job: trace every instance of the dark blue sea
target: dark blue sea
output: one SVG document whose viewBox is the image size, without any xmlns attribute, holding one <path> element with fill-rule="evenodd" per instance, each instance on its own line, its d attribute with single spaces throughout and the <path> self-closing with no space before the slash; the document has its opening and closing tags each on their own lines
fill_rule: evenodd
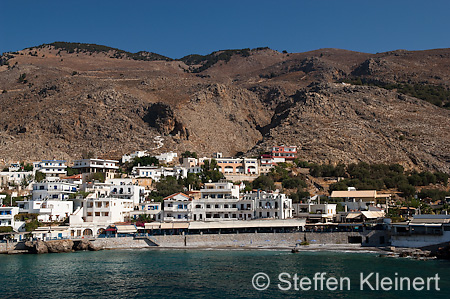
<svg viewBox="0 0 450 299">
<path fill-rule="evenodd" d="M 421 261 L 406 259 L 380 258 L 376 253 L 346 252 L 302 252 L 294 254 L 287 251 L 271 250 L 163 250 L 123 250 L 36 255 L 0 255 L 0 298 L 276 298 L 280 297 L 293 298 L 403 298 L 450 298 L 450 261 Z M 392 290 L 373 290 L 365 283 L 361 291 L 361 280 L 373 272 L 368 281 L 375 289 L 375 274 L 395 281 L 396 277 L 407 277 L 412 281 L 419 276 L 416 287 L 421 287 L 420 279 L 424 279 L 423 290 L 398 291 Z M 337 278 L 329 283 L 332 289 L 336 287 L 334 283 L 342 278 L 342 285 L 336 290 L 327 290 L 326 280 L 320 290 L 320 281 L 316 280 L 316 288 L 313 281 L 315 274 L 325 272 L 324 279 Z M 429 280 L 430 290 L 426 290 L 426 279 L 437 275 L 439 279 L 436 286 L 436 280 Z M 260 288 L 266 288 L 267 278 L 271 281 L 266 290 L 258 291 L 253 287 L 252 281 Z M 266 276 L 253 279 L 254 275 L 263 272 Z M 294 274 L 297 274 L 297 291 L 295 288 Z M 281 290 L 279 286 L 286 289 L 291 283 L 291 290 Z M 283 280 L 279 280 L 280 273 L 284 273 Z M 385 280 L 385 288 L 390 286 Z M 303 278 L 301 287 L 299 280 Z"/>
</svg>

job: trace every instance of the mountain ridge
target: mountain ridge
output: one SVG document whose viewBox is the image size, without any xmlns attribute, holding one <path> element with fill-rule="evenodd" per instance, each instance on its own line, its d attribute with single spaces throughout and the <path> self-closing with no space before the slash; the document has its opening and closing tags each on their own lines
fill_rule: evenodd
<svg viewBox="0 0 450 299">
<path fill-rule="evenodd" d="M 0 159 L 7 160 L 43 159 L 55 156 L 69 160 L 80 157 L 83 152 L 91 151 L 97 155 L 118 158 L 122 154 L 137 150 L 161 151 L 166 150 L 182 151 L 193 150 L 204 156 L 218 151 L 228 155 L 243 153 L 256 155 L 267 150 L 270 146 L 285 143 L 299 146 L 300 158 L 314 162 L 349 163 L 358 161 L 399 163 L 409 168 L 428 169 L 450 172 L 449 136 L 450 110 L 443 108 L 449 99 L 443 99 L 441 104 L 432 105 L 407 93 L 407 86 L 424 86 L 427 93 L 443 92 L 439 96 L 446 97 L 450 84 L 450 49 L 439 49 L 420 51 L 394 51 L 372 54 L 336 49 L 320 49 L 303 53 L 281 53 L 267 48 L 214 51 L 215 55 L 227 54 L 218 59 L 210 57 L 191 65 L 179 60 L 137 60 L 110 52 L 86 53 L 73 49 L 73 53 L 46 46 L 39 48 L 35 47 L 16 52 L 4 53 L 0 61 L 0 112 Z M 400 92 L 377 86 L 364 86 L 363 81 L 406 85 Z M 356 76 L 363 85 L 345 83 Z M 163 137 L 163 147 L 159 147 L 158 136 Z"/>
</svg>

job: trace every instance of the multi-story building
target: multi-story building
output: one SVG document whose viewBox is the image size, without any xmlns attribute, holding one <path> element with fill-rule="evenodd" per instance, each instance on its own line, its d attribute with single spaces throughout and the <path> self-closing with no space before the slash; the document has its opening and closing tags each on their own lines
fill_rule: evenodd
<svg viewBox="0 0 450 299">
<path fill-rule="evenodd" d="M 17 221 L 16 222 L 15 217 L 19 212 L 19 207 L 4 207 L 0 206 L 0 227 L 4 227 L 8 226 L 12 228 L 16 232 L 20 231 L 24 231 L 24 228 L 25 222 L 21 221 Z"/>
<path fill-rule="evenodd" d="M 67 167 L 65 163 L 67 162 L 63 160 L 44 160 L 42 161 L 34 164 L 35 168 L 35 170 L 40 172 L 46 175 L 47 179 L 49 177 L 57 177 L 66 176 L 67 174 L 66 167 L 67 169 Z"/>
<path fill-rule="evenodd" d="M 200 190 L 200 199 L 193 199 L 184 194 L 180 193 L 167 197 L 164 201 L 164 221 L 215 221 L 238 220 L 249 220 L 259 218 L 266 218 L 283 219 L 292 218 L 292 201 L 283 194 L 261 192 L 247 193 L 240 199 L 239 186 L 228 182 L 219 182 L 217 183 L 206 183 L 203 189 Z"/>
<path fill-rule="evenodd" d="M 17 186 L 22 185 L 23 182 L 31 182 L 32 180 L 33 175 L 33 171 L 22 172 L 16 171 L 6 171 L 4 172 L 0 172 L 0 186 L 5 187 L 9 185 L 13 185 Z"/>
<path fill-rule="evenodd" d="M 293 216 L 292 200 L 284 194 L 280 193 L 270 193 L 258 191 L 259 192 L 248 193 L 244 195 L 243 199 L 249 201 L 253 201 L 255 205 L 254 210 L 254 218 L 268 218 L 283 219 L 292 218 Z"/>
<path fill-rule="evenodd" d="M 71 183 L 60 181 L 47 181 L 47 180 L 41 183 L 34 183 L 32 186 L 32 200 L 43 200 L 47 199 L 58 200 L 68 200 L 70 194 L 77 192 L 77 185 Z"/>
<path fill-rule="evenodd" d="M 121 161 L 122 159 L 122 163 L 131 162 L 134 158 L 138 158 L 146 156 L 148 156 L 147 152 L 145 151 L 137 151 L 133 153 L 132 153 L 129 155 L 123 155 Z"/>
<path fill-rule="evenodd" d="M 137 204 L 134 205 L 134 211 L 130 212 L 130 218 L 134 219 L 138 219 L 140 216 L 144 216 L 148 217 L 153 220 L 157 221 L 161 221 L 162 220 L 162 216 L 161 203 L 159 202 L 148 201 Z"/>
<path fill-rule="evenodd" d="M 198 221 L 196 220 L 205 221 L 234 220 L 238 219 L 239 186 L 234 185 L 229 182 L 219 182 L 217 183 L 206 183 L 203 189 L 200 190 L 200 199 L 196 200 L 192 202 L 192 218 L 189 220 Z"/>
<path fill-rule="evenodd" d="M 79 169 L 83 175 L 83 178 L 93 173 L 104 173 L 106 179 L 110 179 L 114 178 L 115 172 L 119 169 L 118 165 L 117 165 L 119 161 L 115 160 L 95 159 L 82 159 L 80 160 L 75 160 L 73 167 L 75 169 Z"/>
<path fill-rule="evenodd" d="M 176 157 L 177 159 L 177 153 L 170 152 L 168 153 L 162 153 L 159 155 L 157 155 L 154 157 L 158 159 L 160 163 L 169 163 L 173 162 Z"/>
<path fill-rule="evenodd" d="M 192 217 L 192 198 L 187 195 L 183 193 L 177 193 L 164 198 L 164 216 L 163 220 L 166 222 L 177 221 L 190 221 Z"/>
<path fill-rule="evenodd" d="M 306 218 L 311 223 L 321 222 L 323 223 L 332 222 L 337 213 L 337 204 L 330 204 L 326 203 L 322 204 L 314 203 L 293 203 L 293 217 L 300 218 Z"/>
<path fill-rule="evenodd" d="M 275 147 L 272 147 L 270 154 L 264 154 L 260 157 L 261 165 L 261 172 L 264 173 L 268 172 L 271 168 L 279 163 L 296 160 L 297 156 L 297 146 L 279 146 Z"/>
<path fill-rule="evenodd" d="M 17 202 L 19 209 L 19 213 L 32 213 L 39 214 L 37 218 L 38 220 L 43 222 L 62 221 L 68 217 L 73 213 L 73 202 L 68 200 L 52 200 L 41 200 L 19 201 Z"/>
<path fill-rule="evenodd" d="M 376 190 L 357 190 L 353 187 L 349 187 L 347 191 L 333 191 L 330 197 L 335 199 L 340 198 L 344 201 L 341 204 L 345 207 L 346 211 L 352 211 L 369 210 L 369 206 L 375 206 L 381 208 L 385 208 L 389 203 L 391 198 L 391 194 L 378 194 Z"/>
<path fill-rule="evenodd" d="M 169 167 L 144 166 L 143 166 L 135 166 L 132 170 L 132 176 L 136 178 L 150 178 L 157 183 L 162 177 L 173 176 L 177 178 L 182 177 L 180 178 L 185 178 L 187 175 L 187 169 L 179 166 Z"/>
</svg>

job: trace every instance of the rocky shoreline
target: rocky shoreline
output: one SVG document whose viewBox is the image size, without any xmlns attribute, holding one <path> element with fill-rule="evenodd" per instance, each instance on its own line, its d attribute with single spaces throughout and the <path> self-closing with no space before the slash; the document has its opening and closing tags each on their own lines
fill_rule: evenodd
<svg viewBox="0 0 450 299">
<path fill-rule="evenodd" d="M 60 253 L 78 251 L 87 251 L 85 250 L 93 251 L 97 251 L 101 249 L 88 240 L 75 241 L 68 239 L 66 240 L 61 240 L 41 241 L 43 240 L 29 241 L 25 242 L 24 244 L 28 253 L 40 254 L 49 253 Z"/>
</svg>

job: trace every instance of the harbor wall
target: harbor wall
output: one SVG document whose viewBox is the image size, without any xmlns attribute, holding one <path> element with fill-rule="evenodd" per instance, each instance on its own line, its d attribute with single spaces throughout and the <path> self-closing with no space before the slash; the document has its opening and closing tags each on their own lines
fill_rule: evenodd
<svg viewBox="0 0 450 299">
<path fill-rule="evenodd" d="M 171 235 L 151 236 L 150 240 L 136 239 L 129 237 L 98 239 L 92 241 L 94 245 L 104 249 L 125 248 L 143 248 L 152 247 L 152 241 L 162 247 L 174 248 L 179 247 L 285 247 L 283 248 L 294 246 L 298 243 L 305 241 L 312 245 L 329 244 L 342 244 L 359 243 L 365 246 L 375 246 L 386 245 L 384 242 L 380 244 L 380 236 L 383 235 L 382 240 L 389 241 L 384 231 L 372 231 L 367 233 L 349 232 L 318 233 L 312 232 L 284 233 L 253 233 L 231 234 L 214 234 L 192 235 Z"/>
<path fill-rule="evenodd" d="M 188 248 L 203 247 L 266 247 L 281 248 L 292 247 L 297 244 L 305 241 L 312 245 L 319 245 L 360 243 L 363 246 L 379 246 L 388 245 L 384 242 L 390 241 L 386 231 L 368 231 L 366 232 L 307 232 L 285 233 L 252 233 L 230 234 L 178 235 L 166 235 L 150 236 L 149 239 L 142 238 L 138 239 L 133 237 L 101 238 L 90 241 L 94 246 L 101 249 L 113 249 L 144 248 L 155 247 L 155 243 L 161 247 L 171 248 L 184 247 Z M 9 243 L 0 243 L 0 253 L 7 253 L 16 250 L 25 250 L 24 242 L 11 242 Z"/>
</svg>

